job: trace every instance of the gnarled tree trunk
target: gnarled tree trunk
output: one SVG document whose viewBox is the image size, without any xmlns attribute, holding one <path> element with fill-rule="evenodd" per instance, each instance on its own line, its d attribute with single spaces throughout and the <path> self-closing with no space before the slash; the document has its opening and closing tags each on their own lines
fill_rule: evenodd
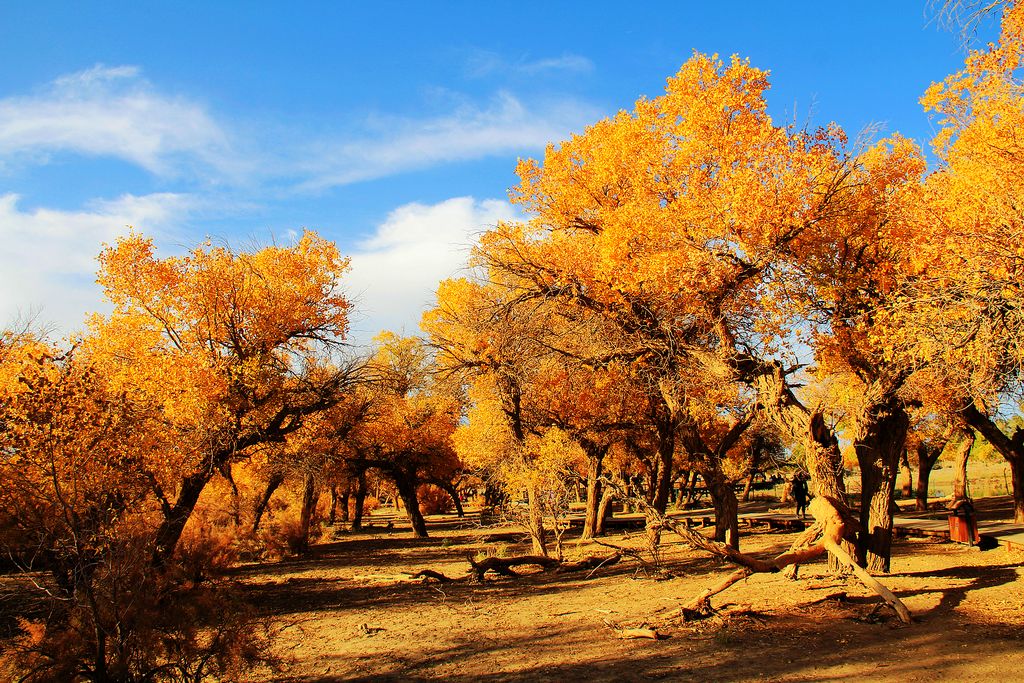
<svg viewBox="0 0 1024 683">
<path fill-rule="evenodd" d="M 541 493 L 537 490 L 535 485 L 531 482 L 527 487 L 528 501 L 528 528 L 531 538 L 534 553 L 539 555 L 548 556 L 547 543 L 547 533 L 544 524 L 543 512 L 540 499 Z"/>
<path fill-rule="evenodd" d="M 392 476 L 401 499 L 415 536 L 419 538 L 427 538 L 428 534 L 425 521 L 420 511 L 417 492 L 417 481 L 415 477 L 407 473 L 394 472 Z"/>
<path fill-rule="evenodd" d="M 961 435 L 961 439 L 958 443 L 954 463 L 955 478 L 953 483 L 952 502 L 954 502 L 968 498 L 967 488 L 968 484 L 968 463 L 976 438 L 975 430 L 965 426 Z"/>
</svg>

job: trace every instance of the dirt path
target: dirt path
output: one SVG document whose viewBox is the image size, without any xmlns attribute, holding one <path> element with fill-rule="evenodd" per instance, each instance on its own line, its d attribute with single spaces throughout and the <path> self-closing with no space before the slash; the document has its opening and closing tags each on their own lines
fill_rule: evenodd
<svg viewBox="0 0 1024 683">
<path fill-rule="evenodd" d="M 465 575 L 467 551 L 515 554 L 528 549 L 516 532 L 451 528 L 433 531 L 431 540 L 415 540 L 405 533 L 351 536 L 319 547 L 305 560 L 241 568 L 237 575 L 253 603 L 278 624 L 277 651 L 290 661 L 279 673 L 257 672 L 253 679 L 298 682 L 349 680 L 383 681 L 444 679 L 450 681 L 572 680 L 755 680 L 810 681 L 849 679 L 993 681 L 1018 680 L 1024 663 L 1024 556 L 1002 550 L 983 551 L 927 540 L 904 540 L 897 547 L 893 574 L 885 579 L 919 619 L 907 628 L 858 583 L 828 578 L 822 565 L 803 568 L 800 581 L 792 582 L 779 575 L 757 575 L 729 590 L 716 604 L 724 614 L 690 624 L 677 618 L 679 606 L 730 568 L 675 544 L 667 548 L 664 561 L 675 578 L 655 581 L 630 560 L 587 576 L 536 573 L 517 579 L 488 580 L 487 585 L 419 583 L 403 573 L 429 568 L 452 577 Z M 746 551 L 775 552 L 790 545 L 791 533 L 761 533 L 744 538 Z M 619 640 L 610 626 L 636 626 L 647 622 L 668 637 L 659 641 Z M 608 552 L 592 545 L 578 552 Z M 637 536 L 613 542 L 640 543 Z"/>
</svg>

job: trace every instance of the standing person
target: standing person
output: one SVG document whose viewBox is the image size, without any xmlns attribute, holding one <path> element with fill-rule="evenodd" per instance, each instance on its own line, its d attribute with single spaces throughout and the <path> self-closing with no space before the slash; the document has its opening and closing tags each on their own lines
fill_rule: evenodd
<svg viewBox="0 0 1024 683">
<path fill-rule="evenodd" d="M 792 482 L 792 494 L 796 503 L 796 509 L 795 514 L 800 516 L 802 519 L 806 518 L 806 514 L 808 498 L 808 489 L 806 477 L 803 472 L 797 472 L 794 476 Z"/>
</svg>

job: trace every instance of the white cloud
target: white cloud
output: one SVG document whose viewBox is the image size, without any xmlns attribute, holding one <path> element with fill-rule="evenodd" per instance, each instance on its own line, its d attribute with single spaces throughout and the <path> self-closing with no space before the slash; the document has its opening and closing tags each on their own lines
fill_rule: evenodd
<svg viewBox="0 0 1024 683">
<path fill-rule="evenodd" d="M 41 208 L 23 212 L 18 206 L 19 196 L 12 194 L 0 195 L 0 328 L 35 313 L 39 324 L 55 327 L 61 334 L 81 329 L 85 315 L 102 307 L 101 290 L 95 282 L 96 258 L 103 243 L 110 243 L 133 226 L 150 234 L 173 224 L 190 210 L 191 198 L 179 194 L 163 193 L 140 196 L 125 195 L 114 200 L 92 202 L 81 211 L 63 211 Z"/>
<path fill-rule="evenodd" d="M 466 74 L 473 78 L 496 76 L 530 77 L 547 74 L 552 75 L 564 74 L 573 75 L 588 73 L 594 70 L 594 63 L 584 56 L 565 52 L 562 56 L 532 60 L 524 58 L 514 61 L 509 61 L 496 52 L 485 50 L 472 50 L 466 62 Z"/>
<path fill-rule="evenodd" d="M 178 174 L 184 165 L 198 163 L 212 168 L 218 173 L 226 173 L 231 165 L 226 133 L 200 105 L 189 100 L 160 93 L 132 66 L 96 67 L 61 77 L 32 95 L 0 99 L 0 157 L 38 161 L 55 152 L 70 152 L 90 156 L 107 156 L 125 160 L 158 175 Z"/>
<path fill-rule="evenodd" d="M 438 283 L 443 279 L 456 275 L 465 267 L 470 248 L 479 234 L 499 221 L 517 218 L 516 210 L 507 201 L 490 199 L 478 201 L 471 197 L 458 197 L 432 205 L 416 203 L 404 205 L 392 211 L 371 237 L 362 242 L 352 256 L 352 268 L 347 280 L 349 292 L 356 297 L 359 319 L 354 321 L 353 336 L 357 342 L 365 342 L 382 330 L 389 329 L 415 335 L 423 311 L 432 306 Z"/>
<path fill-rule="evenodd" d="M 566 100 L 531 109 L 510 93 L 501 91 L 485 109 L 466 104 L 450 115 L 426 120 L 393 119 L 376 122 L 378 128 L 386 128 L 386 135 L 349 142 L 323 142 L 318 145 L 317 163 L 306 167 L 310 179 L 301 185 L 306 189 L 319 189 L 382 177 L 450 162 L 478 159 L 497 154 L 524 153 L 542 148 L 550 142 L 555 142 L 597 117 L 597 112 L 588 106 Z"/>
</svg>

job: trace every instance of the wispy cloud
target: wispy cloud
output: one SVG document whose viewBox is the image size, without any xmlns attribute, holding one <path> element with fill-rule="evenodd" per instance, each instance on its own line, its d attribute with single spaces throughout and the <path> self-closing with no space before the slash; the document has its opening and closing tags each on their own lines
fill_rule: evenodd
<svg viewBox="0 0 1024 683">
<path fill-rule="evenodd" d="M 140 196 L 126 195 L 113 200 L 97 201 L 78 211 L 62 211 L 42 208 L 24 211 L 18 207 L 19 197 L 13 194 L 0 195 L 0 328 L 30 314 L 37 314 L 40 323 L 53 326 L 65 332 L 80 328 L 86 314 L 101 307 L 101 291 L 94 281 L 97 265 L 95 258 L 104 243 L 110 243 L 133 226 L 150 234 L 178 225 L 192 208 L 192 198 L 180 194 L 161 193 Z"/>
<path fill-rule="evenodd" d="M 594 68 L 593 61 L 583 56 L 571 53 L 564 53 L 560 56 L 536 59 L 522 57 L 513 61 L 496 52 L 487 50 L 472 50 L 466 60 L 466 75 L 471 78 L 479 78 L 495 76 L 514 77 L 546 75 L 578 75 L 592 72 Z"/>
<path fill-rule="evenodd" d="M 376 122 L 376 127 L 386 129 L 388 133 L 356 140 L 323 141 L 317 145 L 320 153 L 315 162 L 307 165 L 303 173 L 309 178 L 301 184 L 301 188 L 313 190 L 383 177 L 451 162 L 473 160 L 499 154 L 526 153 L 543 148 L 546 144 L 561 139 L 597 116 L 597 112 L 590 106 L 569 99 L 530 107 L 508 92 L 501 92 L 484 108 L 464 104 L 450 115 L 424 120 L 394 118 Z"/>
<path fill-rule="evenodd" d="M 161 92 L 132 66 L 99 66 L 58 78 L 33 94 L 0 98 L 0 167 L 45 163 L 56 153 L 118 158 L 143 168 L 158 177 L 210 182 L 222 186 L 270 189 L 275 195 L 322 189 L 450 163 L 479 159 L 498 154 L 527 154 L 561 138 L 598 115 L 593 107 L 567 97 L 526 101 L 504 90 L 484 102 L 453 96 L 450 113 L 424 118 L 410 118 L 380 114 L 346 124 L 344 131 L 331 132 L 326 124 L 318 135 L 290 129 L 278 121 L 235 120 L 213 114 L 197 101 Z M 588 68 L 589 61 L 570 55 L 516 65 L 522 72 Z M 273 136 L 245 134 L 269 130 L 277 131 Z"/>
<path fill-rule="evenodd" d="M 413 203 L 395 209 L 370 237 L 363 241 L 352 256 L 352 269 L 347 279 L 349 292 L 357 298 L 357 307 L 364 318 L 354 321 L 353 332 L 356 341 L 364 342 L 383 329 L 404 330 L 408 335 L 418 332 L 408 326 L 417 324 L 423 311 L 433 303 L 438 281 L 456 274 L 465 266 L 471 247 L 479 233 L 501 221 L 516 218 L 516 210 L 507 201 L 490 199 L 479 201 L 471 197 L 457 197 L 432 205 Z"/>
<path fill-rule="evenodd" d="M 190 100 L 161 93 L 142 77 L 138 68 L 130 66 L 107 67 L 100 65 L 84 71 L 62 76 L 33 94 L 0 99 L 0 160 L 44 161 L 48 155 L 61 152 L 118 158 L 139 166 L 156 175 L 170 175 L 195 170 L 182 167 L 198 164 L 210 167 L 219 175 L 228 172 L 231 159 L 227 133 L 201 105 Z"/>
</svg>

